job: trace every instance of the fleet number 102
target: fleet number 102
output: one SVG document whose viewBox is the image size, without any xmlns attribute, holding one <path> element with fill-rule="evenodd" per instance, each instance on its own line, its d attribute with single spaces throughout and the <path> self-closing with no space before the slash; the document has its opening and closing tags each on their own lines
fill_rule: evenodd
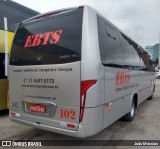
<svg viewBox="0 0 160 149">
<path fill-rule="evenodd" d="M 60 109 L 60 117 L 62 118 L 74 120 L 76 119 L 76 112 L 74 110 Z"/>
</svg>

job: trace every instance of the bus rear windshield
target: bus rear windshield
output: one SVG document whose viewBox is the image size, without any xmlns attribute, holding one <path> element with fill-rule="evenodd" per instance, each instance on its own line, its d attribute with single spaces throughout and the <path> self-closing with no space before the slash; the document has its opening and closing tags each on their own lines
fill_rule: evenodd
<svg viewBox="0 0 160 149">
<path fill-rule="evenodd" d="M 81 50 L 82 26 L 83 10 L 84 9 L 80 8 L 78 9 L 69 11 L 51 16 L 47 18 L 44 18 L 36 20 L 22 24 L 20 24 L 17 30 L 13 43 L 11 51 L 10 60 L 10 65 L 15 65 L 19 66 L 32 65 L 58 64 L 69 63 L 79 61 L 81 60 Z"/>
</svg>

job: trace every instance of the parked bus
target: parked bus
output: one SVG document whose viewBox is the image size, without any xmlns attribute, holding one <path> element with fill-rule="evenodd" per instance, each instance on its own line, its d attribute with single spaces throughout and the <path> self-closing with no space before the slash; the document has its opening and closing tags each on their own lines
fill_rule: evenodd
<svg viewBox="0 0 160 149">
<path fill-rule="evenodd" d="M 0 3 L 0 110 L 8 109 L 9 107 L 7 95 L 7 76 L 8 72 L 7 70 L 8 60 L 8 56 L 10 52 L 10 49 L 15 30 L 17 26 L 17 23 L 22 21 L 35 15 L 39 14 L 39 13 L 32 10 L 16 3 L 11 1 L 5 1 L 1 0 Z"/>
<path fill-rule="evenodd" d="M 129 122 L 133 120 L 135 113 L 135 108 L 145 100 L 153 95 L 155 88 L 155 84 L 154 69 L 150 62 L 150 57 L 146 51 L 123 33 L 94 9 L 88 6 L 79 7 L 56 11 L 51 12 L 34 17 L 25 21 L 20 24 L 16 32 L 11 50 L 9 69 L 9 86 L 10 108 L 10 119 L 13 121 L 49 131 L 76 137 L 83 138 L 95 135 L 117 120 L 121 118 Z"/>
</svg>

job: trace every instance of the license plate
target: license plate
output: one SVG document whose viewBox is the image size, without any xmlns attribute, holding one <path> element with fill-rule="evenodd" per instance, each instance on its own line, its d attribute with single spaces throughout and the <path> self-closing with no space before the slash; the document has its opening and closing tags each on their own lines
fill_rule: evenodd
<svg viewBox="0 0 160 149">
<path fill-rule="evenodd" d="M 45 105 L 37 104 L 29 104 L 29 111 L 33 112 L 44 113 L 46 112 L 46 106 Z"/>
</svg>

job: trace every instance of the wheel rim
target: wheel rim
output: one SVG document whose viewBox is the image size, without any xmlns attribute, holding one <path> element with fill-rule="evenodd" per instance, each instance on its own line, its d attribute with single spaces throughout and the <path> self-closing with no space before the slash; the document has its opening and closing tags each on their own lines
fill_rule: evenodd
<svg viewBox="0 0 160 149">
<path fill-rule="evenodd" d="M 134 105 L 134 103 L 132 103 L 131 112 L 131 117 L 133 117 L 135 112 Z"/>
</svg>

